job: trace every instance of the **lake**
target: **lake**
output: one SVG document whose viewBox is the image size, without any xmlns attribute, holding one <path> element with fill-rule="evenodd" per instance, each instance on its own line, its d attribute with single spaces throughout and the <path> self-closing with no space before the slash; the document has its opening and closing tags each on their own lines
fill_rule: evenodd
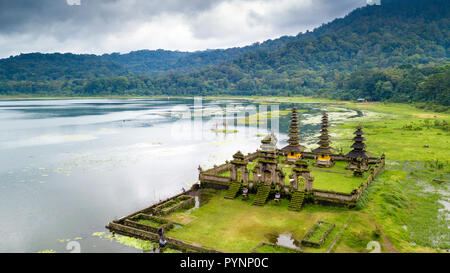
<svg viewBox="0 0 450 273">
<path fill-rule="evenodd" d="M 291 108 L 292 104 L 268 105 L 238 100 L 201 100 L 175 98 L 155 98 L 149 99 L 9 100 L 0 100 L 0 231 L 0 252 L 36 252 L 46 250 L 69 252 L 66 248 L 70 240 L 79 242 L 82 252 L 140 252 L 140 250 L 94 236 L 94 232 L 106 232 L 105 225 L 112 220 L 141 209 L 190 187 L 198 178 L 198 165 L 207 168 L 230 159 L 237 150 L 247 153 L 255 151 L 260 145 L 261 138 L 274 127 L 279 140 L 278 148 L 286 144 L 290 115 L 281 115 L 278 126 L 269 121 L 268 125 L 239 122 L 239 116 L 251 109 L 278 109 L 282 111 Z M 321 111 L 328 106 L 319 104 L 302 104 L 296 106 L 300 109 L 301 135 L 307 146 L 314 146 L 320 125 Z M 354 117 L 361 116 L 360 112 L 341 108 L 329 113 L 332 124 Z M 223 133 L 225 120 L 227 130 L 236 129 L 236 133 Z M 225 108 L 230 115 L 222 117 Z"/>
</svg>

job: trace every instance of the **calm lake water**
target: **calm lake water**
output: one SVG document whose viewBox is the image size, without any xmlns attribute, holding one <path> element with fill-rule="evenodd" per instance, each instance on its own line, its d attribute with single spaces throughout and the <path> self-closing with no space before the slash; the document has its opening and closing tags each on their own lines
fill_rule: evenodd
<svg viewBox="0 0 450 273">
<path fill-rule="evenodd" d="M 200 107 L 191 99 L 95 99 L 73 100 L 0 100 L 0 252 L 36 252 L 50 249 L 59 252 L 69 252 L 66 248 L 69 241 L 79 241 L 82 252 L 141 252 L 136 249 L 93 236 L 93 232 L 105 232 L 104 226 L 110 221 L 136 211 L 188 188 L 198 180 L 198 165 L 208 168 L 232 158 L 237 149 L 245 153 L 256 151 L 260 144 L 261 136 L 270 130 L 270 126 L 236 125 L 238 132 L 233 134 L 215 133 L 212 128 L 223 129 L 223 121 L 218 117 L 228 105 L 237 114 L 251 107 L 279 107 L 281 111 L 293 106 L 288 104 L 274 105 L 261 105 L 244 101 L 224 100 L 203 100 Z M 302 138 L 309 144 L 315 144 L 322 110 L 327 106 L 316 104 L 299 104 Z M 338 112 L 330 112 L 331 123 L 361 115 L 353 110 L 342 109 Z M 279 147 L 286 144 L 289 115 L 280 117 Z M 227 129 L 233 129 L 229 123 Z"/>
</svg>

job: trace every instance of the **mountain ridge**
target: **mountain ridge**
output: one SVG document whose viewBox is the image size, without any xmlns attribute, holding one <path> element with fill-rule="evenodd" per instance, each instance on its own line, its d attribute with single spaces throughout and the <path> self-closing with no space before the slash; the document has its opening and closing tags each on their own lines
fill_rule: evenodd
<svg viewBox="0 0 450 273">
<path fill-rule="evenodd" d="M 418 101 L 449 105 L 447 76 L 449 68 L 450 22 L 450 2 L 443 0 L 383 0 L 380 5 L 362 7 L 354 10 L 344 17 L 336 19 L 311 31 L 251 45 L 247 47 L 189 53 L 164 51 L 134 51 L 125 56 L 118 54 L 104 54 L 93 62 L 99 67 L 93 72 L 88 60 L 80 61 L 81 72 L 67 75 L 71 68 L 59 71 L 49 65 L 50 72 L 45 71 L 44 76 L 38 82 L 39 74 L 32 71 L 25 77 L 28 67 L 20 67 L 12 77 L 4 74 L 11 72 L 3 69 L 0 59 L 0 93 L 15 94 L 26 94 L 52 93 L 66 95 L 110 95 L 114 94 L 155 95 L 165 94 L 172 95 L 304 95 L 343 99 L 352 99 L 363 97 L 372 100 L 386 100 L 406 102 Z M 161 53 L 167 59 L 150 56 Z M 354 78 L 360 79 L 356 84 Z"/>
</svg>

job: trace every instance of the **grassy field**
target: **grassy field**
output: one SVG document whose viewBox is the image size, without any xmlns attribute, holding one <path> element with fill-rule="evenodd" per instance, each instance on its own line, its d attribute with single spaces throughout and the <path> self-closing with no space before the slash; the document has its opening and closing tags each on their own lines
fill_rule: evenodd
<svg viewBox="0 0 450 273">
<path fill-rule="evenodd" d="M 256 253 L 297 253 L 299 252 L 288 248 L 272 244 L 264 244 L 256 249 Z"/>
<path fill-rule="evenodd" d="M 300 241 L 310 228 L 319 220 L 334 223 L 338 228 L 342 227 L 351 212 L 345 209 L 311 205 L 300 212 L 287 211 L 288 200 L 284 200 L 278 205 L 270 200 L 264 207 L 252 206 L 253 194 L 246 202 L 238 199 L 231 200 L 223 198 L 224 191 L 213 196 L 206 205 L 202 206 L 198 209 L 189 211 L 179 211 L 165 217 L 171 220 L 183 224 L 183 228 L 167 232 L 167 236 L 176 238 L 227 252 L 250 252 L 260 243 L 264 241 L 273 243 L 278 234 L 291 233 L 296 240 Z M 310 250 L 324 252 L 333 240 L 328 240 L 322 248 Z"/>
<path fill-rule="evenodd" d="M 357 109 L 373 111 L 381 114 L 376 118 L 358 121 L 332 127 L 331 131 L 339 135 L 341 139 L 350 138 L 355 126 L 360 123 L 366 134 L 368 150 L 373 154 L 379 155 L 385 151 L 387 160 L 386 168 L 365 193 L 359 205 L 361 216 L 370 219 L 385 235 L 390 241 L 395 249 L 401 252 L 437 251 L 450 248 L 450 235 L 448 231 L 448 212 L 450 169 L 450 134 L 448 126 L 450 119 L 448 114 L 423 111 L 408 105 L 373 103 L 364 104 L 348 103 L 347 107 Z M 358 234 L 347 229 L 337 250 L 343 252 L 353 246 Z M 355 217 L 350 226 L 356 226 L 359 220 Z M 441 184 L 433 182 L 434 178 L 445 182 Z M 335 145 L 341 144 L 345 151 L 346 144 L 338 141 Z"/>
<path fill-rule="evenodd" d="M 363 177 L 358 177 L 354 176 L 352 171 L 344 169 L 349 164 L 346 162 L 337 161 L 333 167 L 324 169 L 317 168 L 312 170 L 310 174 L 314 177 L 314 181 L 313 185 L 314 189 L 330 191 L 345 193 L 351 193 L 353 190 L 358 188 L 362 182 L 364 182 L 368 177 L 369 173 L 367 172 L 364 173 Z"/>
</svg>

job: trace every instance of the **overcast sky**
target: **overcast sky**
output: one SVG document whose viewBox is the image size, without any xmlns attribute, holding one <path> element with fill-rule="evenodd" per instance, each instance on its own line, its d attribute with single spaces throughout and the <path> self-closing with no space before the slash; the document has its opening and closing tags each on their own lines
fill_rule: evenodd
<svg viewBox="0 0 450 273">
<path fill-rule="evenodd" d="M 116 52 L 126 53 L 130 51 L 144 49 L 162 49 L 187 51 L 242 46 L 286 35 L 293 35 L 312 29 L 337 17 L 342 17 L 354 9 L 366 5 L 368 0 L 0 0 L 0 58 L 31 52 L 57 52 L 90 53 L 98 54 Z"/>
</svg>

